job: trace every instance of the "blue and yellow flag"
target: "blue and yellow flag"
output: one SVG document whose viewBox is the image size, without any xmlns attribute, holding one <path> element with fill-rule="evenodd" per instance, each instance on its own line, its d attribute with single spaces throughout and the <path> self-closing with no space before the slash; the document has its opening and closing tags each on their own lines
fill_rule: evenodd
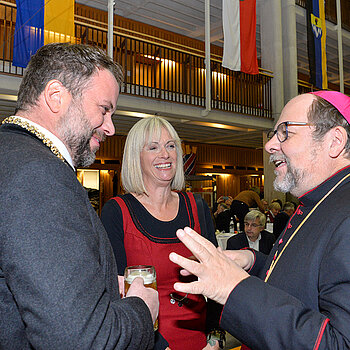
<svg viewBox="0 0 350 350">
<path fill-rule="evenodd" d="M 16 0 L 17 8 L 16 24 L 15 29 L 13 56 L 13 65 L 21 67 L 26 67 L 32 55 L 42 46 L 48 43 L 55 42 L 75 42 L 74 33 L 74 0 Z"/>
<path fill-rule="evenodd" d="M 326 27 L 324 5 L 324 0 L 307 0 L 306 4 L 307 14 L 307 27 L 308 49 L 310 76 L 310 83 L 320 89 L 327 89 L 327 78 L 326 55 Z"/>
</svg>

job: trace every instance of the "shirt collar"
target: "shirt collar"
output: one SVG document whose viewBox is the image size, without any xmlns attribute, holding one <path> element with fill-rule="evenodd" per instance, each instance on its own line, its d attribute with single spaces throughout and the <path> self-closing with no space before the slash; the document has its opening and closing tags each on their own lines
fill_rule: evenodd
<svg viewBox="0 0 350 350">
<path fill-rule="evenodd" d="M 62 141 L 58 138 L 52 133 L 40 125 L 26 118 L 16 115 L 16 117 L 28 123 L 33 126 L 45 135 L 45 137 L 51 140 L 54 146 L 56 146 L 59 151 L 67 162 L 72 168 L 75 172 L 75 167 L 74 167 L 72 159 L 67 148 Z"/>
<path fill-rule="evenodd" d="M 342 178 L 350 173 L 350 165 L 348 165 L 331 176 L 324 181 L 319 185 L 299 197 L 301 204 L 306 207 L 313 206 L 335 185 L 339 182 Z M 344 183 L 350 182 L 350 179 L 346 179 Z"/>
<path fill-rule="evenodd" d="M 261 240 L 261 233 L 260 233 L 257 239 L 256 240 L 255 242 L 254 240 L 254 242 L 250 240 L 248 236 L 247 235 L 248 242 L 249 242 L 253 243 L 258 242 Z"/>
</svg>

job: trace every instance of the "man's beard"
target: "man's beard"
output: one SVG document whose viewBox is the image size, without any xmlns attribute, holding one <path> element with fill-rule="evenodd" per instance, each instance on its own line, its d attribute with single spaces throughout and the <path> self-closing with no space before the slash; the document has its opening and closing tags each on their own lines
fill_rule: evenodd
<svg viewBox="0 0 350 350">
<path fill-rule="evenodd" d="M 270 157 L 270 162 L 273 162 L 275 160 L 281 160 L 285 161 L 287 168 L 286 173 L 282 179 L 279 179 L 277 170 L 275 170 L 276 177 L 273 184 L 276 191 L 279 191 L 285 193 L 289 192 L 293 194 L 293 190 L 296 189 L 301 182 L 305 177 L 305 173 L 303 170 L 294 168 L 291 165 L 289 159 L 282 155 L 272 154 Z"/>
<path fill-rule="evenodd" d="M 81 167 L 87 167 L 94 163 L 97 149 L 93 151 L 90 146 L 90 140 L 94 134 L 98 134 L 102 142 L 104 138 L 104 134 L 102 135 L 97 131 L 92 128 L 90 122 L 85 116 L 80 106 L 72 102 L 66 114 L 61 119 L 59 125 L 59 130 L 62 140 L 70 152 L 72 158 L 73 164 L 76 168 Z"/>
</svg>

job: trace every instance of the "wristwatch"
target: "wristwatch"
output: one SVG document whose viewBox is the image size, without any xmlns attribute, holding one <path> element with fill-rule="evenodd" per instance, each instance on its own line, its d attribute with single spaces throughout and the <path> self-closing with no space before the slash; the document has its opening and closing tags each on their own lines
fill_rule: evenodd
<svg viewBox="0 0 350 350">
<path fill-rule="evenodd" d="M 224 331 L 220 329 L 213 329 L 207 336 L 207 343 L 208 343 L 212 346 L 216 345 L 215 344 L 215 341 L 218 341 L 220 349 L 224 349 L 226 342 L 226 340 L 225 331 Z"/>
</svg>

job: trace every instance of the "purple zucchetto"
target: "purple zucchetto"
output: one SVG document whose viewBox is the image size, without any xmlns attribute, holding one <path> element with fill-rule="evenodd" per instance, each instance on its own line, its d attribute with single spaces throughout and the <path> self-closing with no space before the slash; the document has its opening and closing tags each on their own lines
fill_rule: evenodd
<svg viewBox="0 0 350 350">
<path fill-rule="evenodd" d="M 340 92 L 334 91 L 330 91 L 322 90 L 320 91 L 310 92 L 311 94 L 316 95 L 324 99 L 334 106 L 342 115 L 347 121 L 350 125 L 350 97 Z"/>
</svg>

